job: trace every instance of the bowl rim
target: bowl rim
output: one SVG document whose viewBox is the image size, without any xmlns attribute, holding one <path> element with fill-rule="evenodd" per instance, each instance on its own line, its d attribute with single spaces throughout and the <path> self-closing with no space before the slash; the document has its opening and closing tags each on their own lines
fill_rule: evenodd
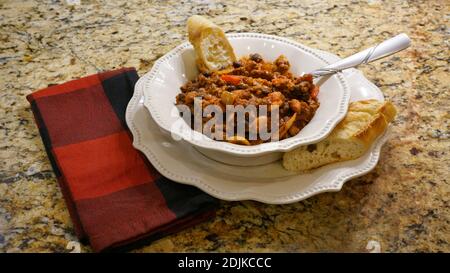
<svg viewBox="0 0 450 273">
<path fill-rule="evenodd" d="M 336 115 L 330 118 L 319 131 L 312 136 L 299 138 L 289 138 L 279 141 L 269 142 L 251 146 L 240 145 L 222 141 L 218 141 L 205 137 L 201 139 L 186 138 L 177 132 L 171 130 L 170 125 L 166 124 L 161 118 L 159 112 L 154 110 L 152 100 L 157 98 L 152 96 L 152 92 L 145 92 L 157 75 L 161 65 L 172 58 L 177 56 L 185 50 L 192 47 L 189 42 L 184 42 L 173 49 L 158 59 L 154 64 L 151 70 L 142 76 L 140 80 L 143 81 L 144 98 L 143 103 L 153 119 L 161 129 L 178 137 L 197 147 L 224 152 L 229 154 L 243 156 L 250 156 L 261 155 L 274 152 L 286 152 L 294 149 L 300 146 L 316 143 L 327 137 L 338 123 L 344 118 L 347 112 L 350 96 L 350 90 L 346 81 L 342 73 L 337 73 L 333 76 L 337 78 L 337 80 L 343 91 Z M 286 38 L 273 35 L 246 32 L 244 33 L 230 33 L 225 35 L 230 39 L 255 38 L 265 40 L 271 40 L 287 44 L 295 47 L 299 50 L 307 53 L 320 60 L 325 64 L 331 64 L 312 49 L 299 43 Z M 189 133 L 192 133 L 193 129 L 189 128 Z"/>
</svg>

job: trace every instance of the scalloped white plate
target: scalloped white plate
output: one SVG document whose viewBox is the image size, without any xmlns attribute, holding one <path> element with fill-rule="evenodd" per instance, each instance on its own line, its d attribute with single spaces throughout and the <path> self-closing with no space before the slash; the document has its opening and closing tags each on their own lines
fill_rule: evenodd
<svg viewBox="0 0 450 273">
<path fill-rule="evenodd" d="M 174 181 L 195 186 L 209 194 L 220 199 L 232 201 L 241 200 L 253 200 L 273 204 L 282 204 L 296 202 L 322 192 L 339 191 L 347 180 L 366 174 L 375 167 L 378 161 L 381 147 L 387 139 L 387 134 L 379 138 L 365 155 L 355 160 L 332 164 L 319 168 L 308 174 L 299 174 L 287 171 L 282 167 L 280 161 L 261 166 L 249 167 L 232 166 L 214 161 L 202 155 L 188 143 L 175 141 L 158 127 L 143 104 L 143 82 L 139 80 L 135 88 L 135 93 L 127 108 L 126 117 L 127 123 L 134 137 L 133 146 L 143 152 L 154 166 L 161 174 Z M 344 73 L 351 90 L 351 101 L 373 98 L 383 100 L 383 96 L 380 90 L 366 79 L 358 70 L 350 69 Z M 338 57 L 328 53 L 316 50 L 317 53 L 330 62 L 336 61 Z"/>
<path fill-rule="evenodd" d="M 320 86 L 319 99 L 320 105 L 311 121 L 296 135 L 286 139 L 249 146 L 235 144 L 214 140 L 192 129 L 181 117 L 175 103 L 176 96 L 180 91 L 179 87 L 196 75 L 195 53 L 190 43 L 185 42 L 160 58 L 153 66 L 151 71 L 142 76 L 142 84 L 144 92 L 144 104 L 148 109 L 155 122 L 166 131 L 181 138 L 200 149 L 214 159 L 236 165 L 249 165 L 244 163 L 253 162 L 258 165 L 279 159 L 282 152 L 288 151 L 305 144 L 315 143 L 326 137 L 346 114 L 349 102 L 350 92 L 347 82 L 341 73 L 335 74 Z M 277 36 L 255 33 L 236 33 L 226 34 L 237 56 L 247 55 L 254 52 L 260 53 L 264 59 L 273 61 L 281 54 L 285 54 L 291 65 L 291 70 L 295 76 L 330 64 L 313 50 L 294 41 Z"/>
</svg>

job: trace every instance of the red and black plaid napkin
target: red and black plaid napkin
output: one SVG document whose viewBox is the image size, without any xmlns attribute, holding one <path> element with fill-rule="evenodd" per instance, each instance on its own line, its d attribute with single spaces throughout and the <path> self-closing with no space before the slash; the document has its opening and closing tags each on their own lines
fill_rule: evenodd
<svg viewBox="0 0 450 273">
<path fill-rule="evenodd" d="M 37 91 L 27 96 L 48 155 L 69 209 L 76 233 L 81 240 L 88 240 L 95 251 L 111 250 L 136 245 L 132 243 L 151 241 L 202 221 L 213 215 L 218 201 L 193 187 L 172 182 L 159 174 L 141 153 L 133 148 L 131 135 L 125 121 L 125 111 L 128 103 L 132 96 L 138 76 L 134 68 L 126 68 L 94 75 Z"/>
</svg>

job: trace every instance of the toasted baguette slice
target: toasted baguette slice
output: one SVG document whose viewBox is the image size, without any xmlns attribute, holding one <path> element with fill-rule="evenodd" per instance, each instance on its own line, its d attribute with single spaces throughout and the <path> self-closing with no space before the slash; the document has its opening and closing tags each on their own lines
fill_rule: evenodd
<svg viewBox="0 0 450 273">
<path fill-rule="evenodd" d="M 196 61 L 198 69 L 202 72 L 209 72 L 222 69 L 231 65 L 236 59 L 233 49 L 222 30 L 216 25 L 202 16 L 194 15 L 188 19 L 187 24 L 189 40 L 194 47 L 197 56 Z"/>
<path fill-rule="evenodd" d="M 396 108 L 389 102 L 383 102 L 376 100 L 365 100 L 351 103 L 348 110 L 346 117 L 341 121 L 327 138 L 316 144 L 307 145 L 286 153 L 283 156 L 283 166 L 287 169 L 293 171 L 305 171 L 335 162 L 350 160 L 355 159 L 363 155 L 369 148 L 376 138 L 384 132 L 388 125 L 394 118 L 396 114 Z"/>
</svg>

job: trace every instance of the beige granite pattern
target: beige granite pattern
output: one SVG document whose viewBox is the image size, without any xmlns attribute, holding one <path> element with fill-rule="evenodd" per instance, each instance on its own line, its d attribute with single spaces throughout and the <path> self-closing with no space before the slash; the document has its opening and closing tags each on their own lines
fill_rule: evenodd
<svg viewBox="0 0 450 273">
<path fill-rule="evenodd" d="M 140 252 L 172 251 L 309 252 L 364 252 L 369 241 L 379 242 L 382 252 L 450 252 L 450 171 L 449 112 L 450 2 L 441 0 L 419 1 L 319 1 L 315 0 L 301 1 L 200 1 L 105 1 L 81 0 L 81 5 L 70 6 L 63 1 L 25 1 L 1 0 L 0 8 L 0 252 L 69 252 L 65 245 L 76 240 L 69 216 L 46 155 L 25 96 L 34 90 L 100 71 L 125 66 L 135 66 L 141 74 L 149 70 L 156 59 L 186 39 L 185 22 L 191 14 L 201 14 L 212 18 L 228 32 L 258 32 L 285 36 L 310 46 L 345 56 L 401 32 L 407 33 L 414 41 L 411 48 L 392 57 L 360 68 L 397 107 L 399 114 L 394 124 L 394 135 L 383 148 L 380 161 L 375 170 L 364 176 L 346 183 L 340 192 L 322 194 L 291 205 L 268 205 L 255 202 L 223 202 L 216 218 L 136 250 Z M 81 251 L 91 251 L 88 246 L 82 246 Z"/>
</svg>

